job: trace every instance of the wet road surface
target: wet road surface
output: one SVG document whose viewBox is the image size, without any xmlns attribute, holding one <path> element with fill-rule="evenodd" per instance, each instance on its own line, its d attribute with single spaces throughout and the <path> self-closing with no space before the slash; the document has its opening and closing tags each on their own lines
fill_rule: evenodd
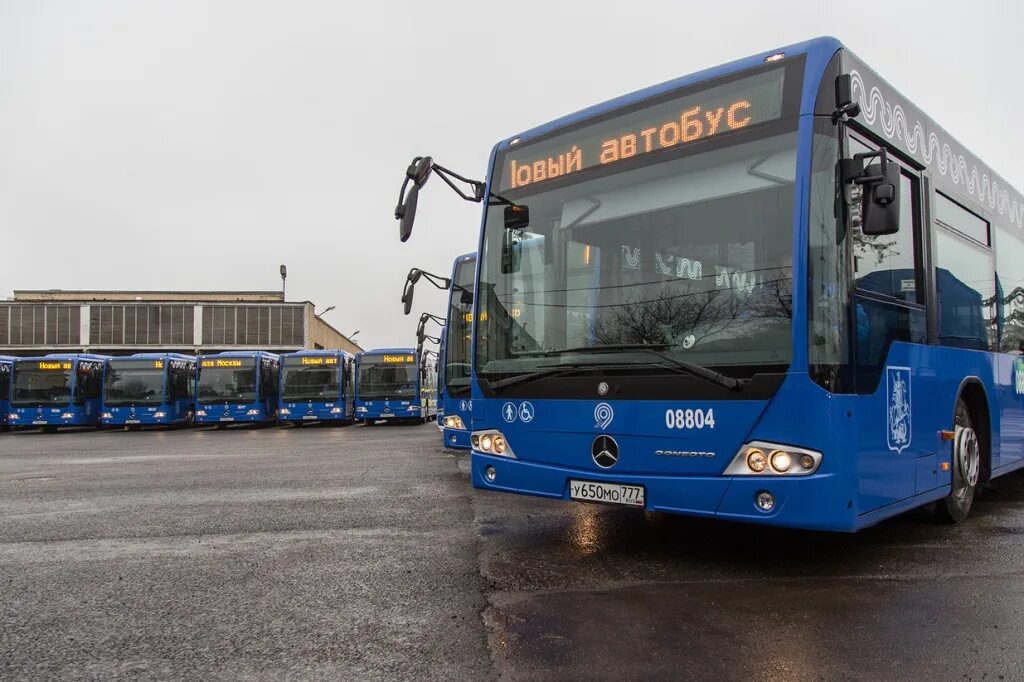
<svg viewBox="0 0 1024 682">
<path fill-rule="evenodd" d="M 1024 474 L 1002 478 L 960 527 L 936 525 L 914 513 L 851 536 L 804 533 L 711 522 L 621 509 L 470 491 L 466 463 L 441 449 L 436 429 L 426 426 L 116 433 L 4 434 L 0 442 L 0 677 L 244 677 L 489 679 L 1024 679 Z"/>
</svg>

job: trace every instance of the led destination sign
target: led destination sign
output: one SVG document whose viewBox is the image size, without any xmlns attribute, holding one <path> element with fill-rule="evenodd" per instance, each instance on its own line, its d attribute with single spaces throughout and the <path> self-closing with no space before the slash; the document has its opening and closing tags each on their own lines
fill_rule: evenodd
<svg viewBox="0 0 1024 682">
<path fill-rule="evenodd" d="M 72 363 L 65 361 L 40 361 L 37 365 L 37 369 L 43 371 L 59 371 L 70 370 L 72 367 Z"/>
<path fill-rule="evenodd" d="M 602 165 L 612 164 L 641 155 L 707 139 L 725 133 L 776 120 L 782 116 L 785 68 L 782 67 L 658 103 L 536 143 L 513 149 L 505 155 L 498 191 L 524 187 Z"/>
<path fill-rule="evenodd" d="M 388 364 L 415 364 L 415 356 L 411 354 L 384 354 L 377 356 L 363 356 L 363 364 L 379 363 Z"/>
<path fill-rule="evenodd" d="M 313 356 L 311 357 L 304 356 L 300 357 L 289 357 L 284 359 L 284 366 L 293 366 L 297 365 L 304 366 L 335 366 L 339 364 L 339 360 L 337 357 L 321 356 Z"/>
<path fill-rule="evenodd" d="M 239 368 L 243 366 L 243 362 L 242 359 L 205 359 L 201 361 L 201 368 Z"/>
</svg>

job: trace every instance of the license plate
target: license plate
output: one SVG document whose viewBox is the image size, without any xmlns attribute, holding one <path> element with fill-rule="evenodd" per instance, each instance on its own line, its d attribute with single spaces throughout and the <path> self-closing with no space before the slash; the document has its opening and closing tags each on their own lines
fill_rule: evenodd
<svg viewBox="0 0 1024 682">
<path fill-rule="evenodd" d="M 218 421 L 225 422 L 229 422 L 234 421 L 234 417 L 221 417 Z"/>
<path fill-rule="evenodd" d="M 35 420 L 31 423 L 34 425 L 46 425 L 48 421 L 42 420 Z"/>
<path fill-rule="evenodd" d="M 624 505 L 628 506 L 641 507 L 645 506 L 645 491 L 642 486 L 619 484 L 604 483 L 588 481 L 570 480 L 570 499 Z"/>
<path fill-rule="evenodd" d="M 315 420 L 318 418 L 314 415 L 306 415 L 301 418 L 304 420 Z"/>
<path fill-rule="evenodd" d="M 140 420 L 136 419 L 126 419 L 125 422 L 127 424 L 140 424 Z"/>
</svg>

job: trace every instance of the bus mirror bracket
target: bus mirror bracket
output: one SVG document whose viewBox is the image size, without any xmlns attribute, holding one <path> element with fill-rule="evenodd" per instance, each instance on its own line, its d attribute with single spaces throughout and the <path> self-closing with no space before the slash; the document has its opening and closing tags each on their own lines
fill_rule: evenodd
<svg viewBox="0 0 1024 682">
<path fill-rule="evenodd" d="M 859 115 L 861 110 L 858 102 L 854 101 L 852 93 L 852 78 L 850 74 L 842 74 L 836 77 L 835 86 L 835 109 L 832 114 L 831 119 L 834 125 L 845 121 L 849 118 L 854 118 Z"/>
</svg>

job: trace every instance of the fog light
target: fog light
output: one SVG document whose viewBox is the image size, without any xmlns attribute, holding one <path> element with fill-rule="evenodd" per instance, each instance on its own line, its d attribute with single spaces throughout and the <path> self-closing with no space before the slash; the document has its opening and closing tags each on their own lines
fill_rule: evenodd
<svg viewBox="0 0 1024 682">
<path fill-rule="evenodd" d="M 792 465 L 792 458 L 788 453 L 780 450 L 776 450 L 771 455 L 771 462 L 772 468 L 779 472 L 785 472 L 789 470 Z"/>
<path fill-rule="evenodd" d="M 481 449 L 485 451 L 490 452 L 492 448 L 493 440 L 492 435 L 484 435 L 480 441 Z"/>
<path fill-rule="evenodd" d="M 496 471 L 493 466 L 487 466 L 485 469 L 485 478 L 490 482 L 494 482 L 496 479 Z"/>
<path fill-rule="evenodd" d="M 767 457 L 763 451 L 755 448 L 749 450 L 747 456 L 747 466 L 753 471 L 759 473 L 764 471 L 768 463 Z"/>
<path fill-rule="evenodd" d="M 457 436 L 453 434 L 450 437 L 450 442 L 454 444 L 457 442 Z"/>
<path fill-rule="evenodd" d="M 768 512 L 773 511 L 775 504 L 775 500 L 773 495 L 770 492 L 762 491 L 757 494 L 755 500 L 757 506 L 761 511 Z"/>
<path fill-rule="evenodd" d="M 813 468 L 815 464 L 814 458 L 808 454 L 802 454 L 799 459 L 799 463 L 801 467 L 808 470 Z"/>
</svg>

